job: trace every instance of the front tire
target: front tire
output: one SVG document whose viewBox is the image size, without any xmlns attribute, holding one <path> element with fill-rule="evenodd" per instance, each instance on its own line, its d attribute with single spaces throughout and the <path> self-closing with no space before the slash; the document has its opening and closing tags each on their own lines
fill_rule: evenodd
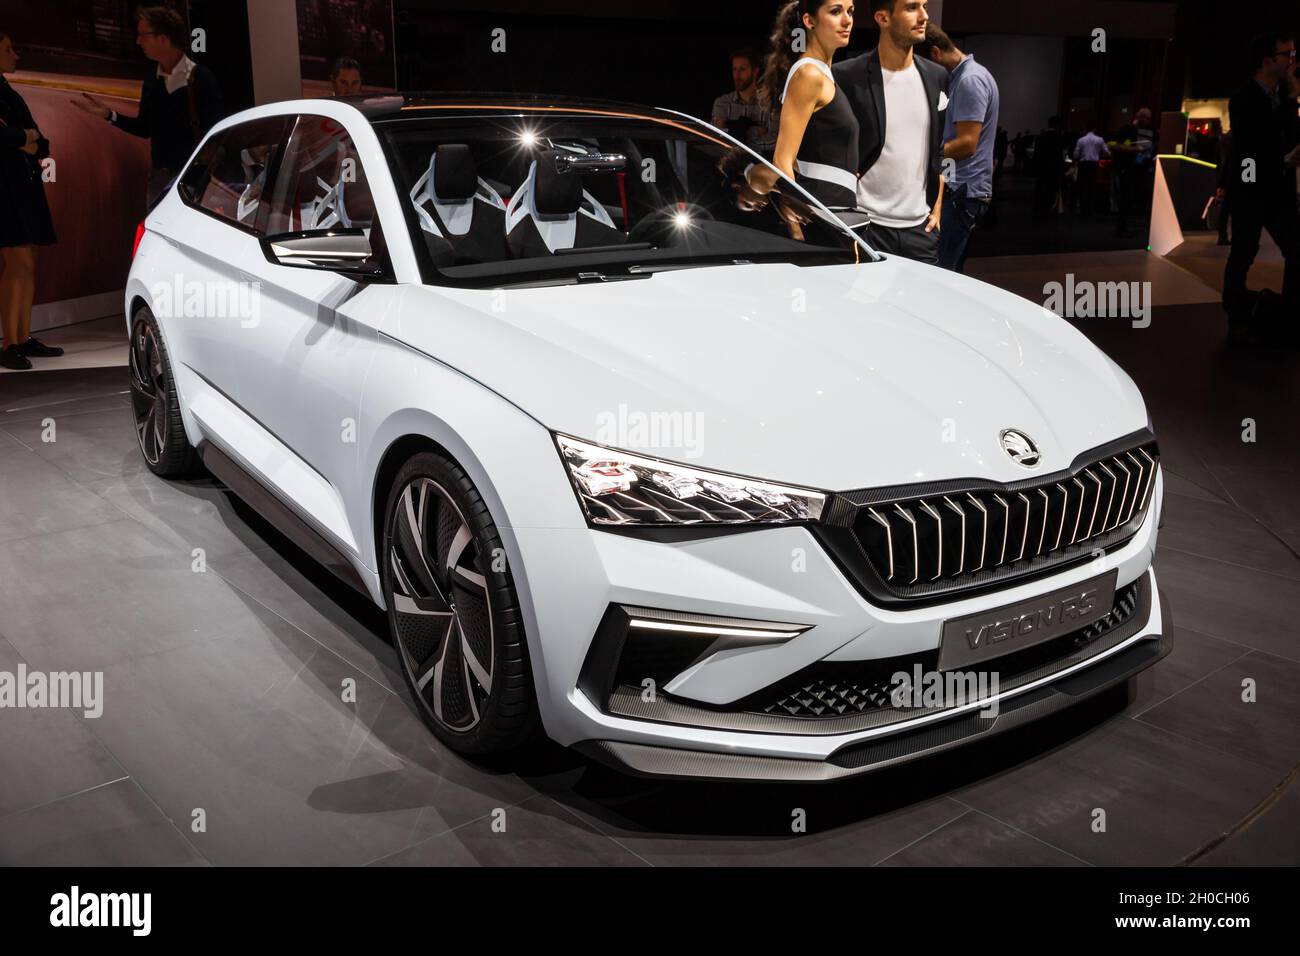
<svg viewBox="0 0 1300 956">
<path fill-rule="evenodd" d="M 194 473 L 198 468 L 198 458 L 185 433 L 171 364 L 157 321 L 147 307 L 142 307 L 133 315 L 129 348 L 129 363 L 133 420 L 140 450 L 147 466 L 154 474 L 163 477 L 180 477 Z"/>
<path fill-rule="evenodd" d="M 531 670 L 518 599 L 497 531 L 484 502 L 462 467 L 442 455 L 426 451 L 411 458 L 396 476 L 387 501 L 381 557 L 381 579 L 393 641 L 405 679 L 423 720 L 441 741 L 464 755 L 485 755 L 510 751 L 528 743 L 537 725 Z"/>
</svg>

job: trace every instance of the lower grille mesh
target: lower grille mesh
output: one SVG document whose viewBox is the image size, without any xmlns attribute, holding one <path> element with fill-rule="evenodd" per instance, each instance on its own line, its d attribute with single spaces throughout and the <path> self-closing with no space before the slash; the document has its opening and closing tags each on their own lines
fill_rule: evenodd
<svg viewBox="0 0 1300 956">
<path fill-rule="evenodd" d="M 917 663 L 924 671 L 933 670 L 937 662 L 936 653 L 860 664 L 844 663 L 818 663 L 771 689 L 744 708 L 749 713 L 816 720 L 891 708 L 892 675 L 900 671 L 910 674 Z M 1012 654 L 992 659 L 987 664 L 997 671 L 1002 685 L 1085 647 L 1132 619 L 1138 608 L 1140 578 L 1117 592 L 1114 606 L 1099 620 L 1078 631 Z"/>
</svg>

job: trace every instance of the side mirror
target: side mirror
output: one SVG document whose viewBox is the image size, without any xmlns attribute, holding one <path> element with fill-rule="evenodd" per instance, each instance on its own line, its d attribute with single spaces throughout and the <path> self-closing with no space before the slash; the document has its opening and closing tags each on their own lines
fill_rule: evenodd
<svg viewBox="0 0 1300 956">
<path fill-rule="evenodd" d="M 279 265 L 340 273 L 359 279 L 381 277 L 384 273 L 382 257 L 372 246 L 368 230 L 352 228 L 302 231 L 267 236 L 261 240 L 263 251 L 268 261 Z"/>
</svg>

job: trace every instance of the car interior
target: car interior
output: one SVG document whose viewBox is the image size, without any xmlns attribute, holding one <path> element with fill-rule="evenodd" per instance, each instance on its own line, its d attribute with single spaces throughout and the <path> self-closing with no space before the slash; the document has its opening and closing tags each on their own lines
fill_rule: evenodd
<svg viewBox="0 0 1300 956">
<path fill-rule="evenodd" d="M 828 225 L 815 222 L 806 240 L 796 240 L 774 208 L 750 213 L 739 209 L 725 169 L 726 150 L 677 129 L 659 130 L 650 124 L 634 129 L 594 129 L 591 123 L 533 132 L 484 125 L 471 129 L 398 122 L 386 132 L 399 177 L 405 180 L 416 224 L 433 267 L 446 276 L 474 277 L 601 264 L 632 257 L 652 262 L 685 255 L 747 258 L 834 251 L 837 261 L 854 261 L 850 242 Z"/>
</svg>

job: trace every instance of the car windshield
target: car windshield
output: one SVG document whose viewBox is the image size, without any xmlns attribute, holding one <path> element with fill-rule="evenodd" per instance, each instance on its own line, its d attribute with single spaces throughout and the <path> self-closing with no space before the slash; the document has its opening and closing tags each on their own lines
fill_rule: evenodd
<svg viewBox="0 0 1300 956">
<path fill-rule="evenodd" d="M 805 266 L 867 262 L 873 255 L 837 218 L 784 178 L 771 193 L 761 197 L 743 188 L 745 169 L 760 158 L 688 117 L 644 117 L 594 110 L 469 117 L 409 117 L 375 123 L 406 202 L 407 219 L 429 283 L 476 286 L 561 281 L 611 281 L 695 266 L 782 262 Z"/>
</svg>

